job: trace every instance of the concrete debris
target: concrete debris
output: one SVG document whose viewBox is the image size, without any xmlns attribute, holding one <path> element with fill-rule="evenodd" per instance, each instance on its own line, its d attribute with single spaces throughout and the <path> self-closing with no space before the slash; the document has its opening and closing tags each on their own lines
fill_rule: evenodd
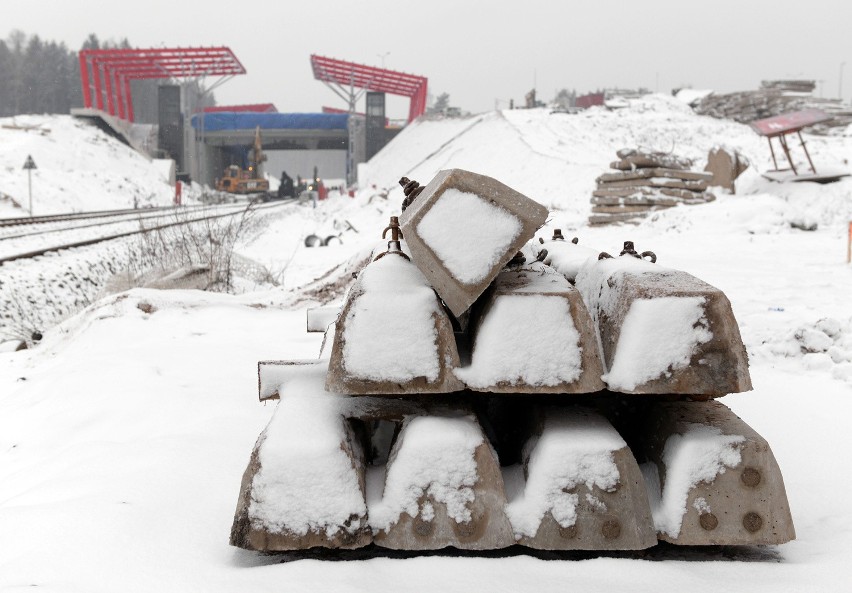
<svg viewBox="0 0 852 593">
<path fill-rule="evenodd" d="M 692 165 L 692 161 L 669 153 L 657 152 L 647 152 L 631 148 L 626 148 L 617 151 L 617 156 L 621 159 L 610 164 L 611 168 L 621 170 L 633 170 L 638 168 L 653 167 L 660 167 L 669 169 L 688 170 Z"/>
<path fill-rule="evenodd" d="M 731 193 L 735 193 L 735 180 L 749 167 L 749 161 L 742 155 L 735 151 L 730 151 L 721 147 L 715 147 L 709 152 L 707 165 L 704 170 L 712 175 L 711 185 L 718 186 L 728 189 Z"/>
<path fill-rule="evenodd" d="M 711 94 L 701 100 L 695 108 L 696 113 L 720 119 L 729 119 L 742 123 L 749 123 L 753 121 L 795 111 L 816 108 L 835 116 L 832 120 L 815 126 L 809 129 L 810 134 L 828 134 L 833 128 L 848 126 L 852 121 L 852 111 L 838 99 L 830 99 L 815 97 L 810 94 L 814 85 L 814 81 L 763 81 L 761 89 L 723 94 Z"/>
<path fill-rule="evenodd" d="M 617 171 L 602 174 L 596 181 L 598 185 L 591 198 L 592 212 L 589 222 L 593 225 L 628 222 L 636 222 L 651 212 L 683 204 L 688 205 L 706 203 L 715 199 L 714 195 L 706 191 L 710 185 L 715 185 L 713 172 L 701 172 L 689 170 L 692 165 L 691 160 L 673 154 L 625 148 L 616 152 L 619 159 L 609 166 Z"/>
</svg>

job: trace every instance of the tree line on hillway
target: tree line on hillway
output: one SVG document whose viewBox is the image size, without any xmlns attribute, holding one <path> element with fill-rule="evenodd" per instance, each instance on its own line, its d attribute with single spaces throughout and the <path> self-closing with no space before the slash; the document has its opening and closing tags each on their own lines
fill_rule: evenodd
<svg viewBox="0 0 852 593">
<path fill-rule="evenodd" d="M 24 114 L 68 114 L 71 109 L 83 106 L 79 63 L 77 51 L 71 50 L 63 43 L 43 40 L 37 35 L 28 36 L 20 31 L 14 31 L 4 40 L 0 39 L 0 111 L 0 118 Z M 131 84 L 135 120 L 140 123 L 157 123 L 157 88 L 160 83 L 173 83 L 169 80 L 133 80 Z M 102 41 L 94 34 L 90 34 L 80 49 L 95 49 L 132 48 L 127 38 L 117 42 L 110 40 Z M 215 104 L 213 96 L 205 99 L 206 104 Z"/>
</svg>

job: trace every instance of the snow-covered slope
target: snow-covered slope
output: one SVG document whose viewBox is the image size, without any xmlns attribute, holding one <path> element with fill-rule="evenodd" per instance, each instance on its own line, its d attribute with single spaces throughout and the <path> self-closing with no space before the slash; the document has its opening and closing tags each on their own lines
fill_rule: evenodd
<svg viewBox="0 0 852 593">
<path fill-rule="evenodd" d="M 21 208 L 15 208 L 10 200 L 0 198 L 0 217 L 26 216 L 29 205 L 27 173 L 21 168 L 29 154 L 38 166 L 32 173 L 33 212 L 39 215 L 76 211 L 133 208 L 135 199 L 141 207 L 148 204 L 165 205 L 171 203 L 174 191 L 168 184 L 162 167 L 86 122 L 64 115 L 39 116 L 30 115 L 11 118 L 0 118 L 0 195 L 10 196 Z"/>
<path fill-rule="evenodd" d="M 738 194 L 777 193 L 782 188 L 762 179 L 758 173 L 772 168 L 771 156 L 765 141 L 746 125 L 696 115 L 681 101 L 660 94 L 631 101 L 630 107 L 613 111 L 597 107 L 575 114 L 551 113 L 549 109 L 511 110 L 487 113 L 464 119 L 422 120 L 407 128 L 359 170 L 359 183 L 364 187 L 390 188 L 392 201 L 402 200 L 398 179 L 403 175 L 426 184 L 440 169 L 461 168 L 492 176 L 554 210 L 559 210 L 564 220 L 574 227 L 581 225 L 590 213 L 590 200 L 596 177 L 608 170 L 617 149 L 638 146 L 677 154 L 694 159 L 697 168 L 702 169 L 710 149 L 719 145 L 734 148 L 747 157 L 753 165 L 738 182 Z M 842 138 L 812 137 L 808 145 L 817 167 L 832 167 L 852 159 L 852 143 Z M 848 194 L 850 181 L 827 189 L 832 196 Z M 805 157 L 795 145 L 792 150 L 796 159 Z M 784 188 L 782 195 L 798 193 Z"/>
</svg>

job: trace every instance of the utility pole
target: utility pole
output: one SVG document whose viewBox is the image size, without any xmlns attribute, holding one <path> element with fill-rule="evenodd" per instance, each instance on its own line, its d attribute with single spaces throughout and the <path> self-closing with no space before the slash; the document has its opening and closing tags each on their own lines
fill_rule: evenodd
<svg viewBox="0 0 852 593">
<path fill-rule="evenodd" d="M 29 205 L 29 209 L 30 217 L 34 216 L 33 215 L 32 196 L 32 189 L 31 178 L 32 170 L 37 169 L 37 167 L 31 155 L 28 155 L 26 160 L 22 168 L 27 171 L 28 175 L 28 183 Z"/>
<path fill-rule="evenodd" d="M 842 94 L 842 83 L 844 67 L 846 62 L 841 62 L 839 71 L 838 92 L 838 96 L 842 102 L 843 97 Z"/>
</svg>

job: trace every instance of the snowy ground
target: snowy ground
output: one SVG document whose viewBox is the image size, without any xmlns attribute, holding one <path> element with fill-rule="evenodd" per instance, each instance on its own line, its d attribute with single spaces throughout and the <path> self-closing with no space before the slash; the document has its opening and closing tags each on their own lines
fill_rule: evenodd
<svg viewBox="0 0 852 593">
<path fill-rule="evenodd" d="M 38 168 L 32 171 L 32 203 L 34 216 L 76 211 L 114 209 L 150 205 L 170 205 L 175 191 L 168 183 L 161 162 L 148 159 L 119 141 L 105 134 L 89 123 L 69 116 L 45 116 L 30 115 L 0 119 L 0 217 L 28 216 L 29 196 L 27 172 L 21 168 L 29 154 Z"/>
<path fill-rule="evenodd" d="M 241 254 L 278 271 L 283 287 L 235 296 L 139 289 L 102 300 L 49 332 L 37 350 L 0 354 L 0 591 L 63 591 L 352 591 L 612 591 L 850 591 L 846 557 L 852 546 L 852 516 L 845 496 L 852 486 L 848 465 L 851 442 L 845 423 L 852 411 L 852 268 L 845 263 L 847 226 L 852 217 L 852 182 L 782 186 L 763 181 L 752 167 L 739 182 L 739 196 L 721 195 L 715 203 L 669 210 L 637 227 L 583 228 L 595 177 L 605 170 L 618 148 L 641 143 L 699 158 L 716 142 L 737 146 L 763 171 L 768 167 L 768 150 L 744 126 L 696 117 L 669 99 L 659 98 L 620 112 L 591 111 L 575 116 L 538 111 L 485 114 L 473 128 L 474 119 L 419 123 L 404 132 L 364 170 L 365 189 L 354 199 L 338 197 L 313 210 L 303 207 L 277 218 L 240 248 Z M 363 562 L 296 561 L 287 563 L 227 546 L 241 476 L 254 442 L 275 408 L 257 403 L 256 361 L 273 358 L 311 358 L 318 353 L 321 335 L 304 333 L 306 302 L 299 302 L 298 287 L 375 243 L 402 196 L 395 187 L 386 203 L 370 186 L 391 187 L 402 174 L 426 182 L 438 170 L 449 165 L 494 176 L 554 209 L 544 236 L 555 226 L 589 246 L 617 253 L 626 238 L 657 254 L 660 264 L 689 271 L 724 290 L 732 301 L 750 357 L 755 391 L 722 399 L 770 442 L 784 475 L 798 539 L 780 547 L 748 550 L 655 549 L 644 555 L 572 556 L 572 560 L 548 561 L 533 556 L 378 558 Z M 852 154 L 852 137 L 811 139 L 816 164 L 840 163 Z M 319 249 L 303 248 L 302 239 L 308 234 L 340 234 L 343 244 Z M 818 230 L 804 233 L 789 224 L 804 219 L 818 221 Z"/>
</svg>

